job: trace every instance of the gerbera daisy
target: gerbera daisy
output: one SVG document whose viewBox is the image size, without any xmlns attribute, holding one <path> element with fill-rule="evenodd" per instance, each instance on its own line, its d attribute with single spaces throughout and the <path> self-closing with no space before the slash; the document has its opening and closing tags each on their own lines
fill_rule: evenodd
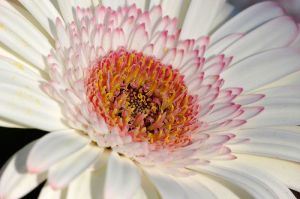
<svg viewBox="0 0 300 199">
<path fill-rule="evenodd" d="M 20 198 L 32 190 L 42 182 L 47 180 L 38 198 L 103 198 L 108 199 L 173 198 L 295 198 L 289 188 L 300 191 L 299 161 L 300 121 L 300 44 L 299 25 L 274 2 L 265 2 L 254 5 L 232 17 L 233 8 L 224 0 L 164 0 L 160 1 L 134 0 L 61 0 L 57 1 L 39 0 L 20 0 L 19 2 L 0 1 L 0 38 L 3 54 L 0 58 L 0 81 L 1 95 L 0 117 L 2 126 L 30 127 L 50 131 L 45 136 L 27 145 L 13 156 L 3 168 L 0 181 L 0 199 Z"/>
</svg>

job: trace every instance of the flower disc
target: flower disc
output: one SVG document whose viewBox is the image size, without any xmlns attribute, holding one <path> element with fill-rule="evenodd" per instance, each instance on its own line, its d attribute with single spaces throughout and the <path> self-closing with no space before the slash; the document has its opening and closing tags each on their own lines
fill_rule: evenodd
<svg viewBox="0 0 300 199">
<path fill-rule="evenodd" d="M 134 141 L 138 142 L 147 141 L 156 148 L 167 147 L 186 146 L 190 141 L 190 134 L 198 125 L 196 116 L 198 112 L 198 107 L 194 102 L 196 97 L 188 94 L 186 85 L 184 83 L 183 78 L 177 70 L 173 70 L 171 66 L 166 66 L 153 57 L 147 56 L 142 53 L 138 53 L 134 51 L 129 52 L 124 49 L 111 52 L 99 60 L 95 65 L 89 69 L 88 76 L 86 80 L 87 95 L 92 105 L 92 109 L 112 127 L 118 126 L 124 134 L 130 135 Z"/>
</svg>

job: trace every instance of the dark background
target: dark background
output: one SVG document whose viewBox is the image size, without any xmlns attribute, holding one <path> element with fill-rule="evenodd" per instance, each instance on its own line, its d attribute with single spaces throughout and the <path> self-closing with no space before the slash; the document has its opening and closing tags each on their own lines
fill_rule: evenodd
<svg viewBox="0 0 300 199">
<path fill-rule="evenodd" d="M 0 131 L 1 135 L 0 144 L 1 150 L 0 148 L 1 153 L 0 158 L 0 167 L 16 152 L 28 143 L 34 140 L 39 138 L 47 133 L 47 132 L 42 131 L 33 129 L 22 129 L 4 128 L 0 127 Z M 42 188 L 43 184 L 36 189 L 32 192 L 23 198 L 26 199 L 33 199 L 37 198 L 41 188 Z M 300 193 L 296 192 L 293 192 L 298 199 L 300 199 Z M 300 174 L 296 174 L 294 175 L 298 175 Z"/>
</svg>

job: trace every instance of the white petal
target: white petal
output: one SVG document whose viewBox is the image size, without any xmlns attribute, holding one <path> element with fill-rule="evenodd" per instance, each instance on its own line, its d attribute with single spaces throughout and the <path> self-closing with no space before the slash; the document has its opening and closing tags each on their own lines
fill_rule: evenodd
<svg viewBox="0 0 300 199">
<path fill-rule="evenodd" d="M 68 128 L 61 121 L 62 116 L 58 104 L 51 99 L 37 93 L 35 93 L 27 89 L 9 85 L 0 84 L 0 91 L 6 95 L 0 95 L 0 101 L 2 105 L 0 108 L 0 116 L 11 121 L 19 123 L 28 126 L 45 130 L 56 130 Z"/>
<path fill-rule="evenodd" d="M 212 34 L 211 38 L 213 42 L 218 40 L 230 34 L 235 33 L 245 33 L 253 29 L 270 20 L 271 19 L 284 15 L 284 12 L 277 4 L 273 2 L 262 2 L 251 7 L 238 14 L 218 29 L 217 30 L 216 32 Z M 247 23 L 244 22 L 246 21 Z"/>
<path fill-rule="evenodd" d="M 150 9 L 156 6 L 156 5 L 160 5 L 161 4 L 161 0 L 150 0 L 149 6 L 149 10 Z"/>
<path fill-rule="evenodd" d="M 61 12 L 65 22 L 68 23 L 72 22 L 73 20 L 74 22 L 73 13 L 73 9 L 76 9 L 74 0 L 68 0 L 60 1 L 61 0 L 57 1 L 60 11 Z"/>
<path fill-rule="evenodd" d="M 0 23 L 6 28 L 15 33 L 19 37 L 23 40 L 27 42 L 27 44 L 31 46 L 37 51 L 44 55 L 48 55 L 47 54 L 52 47 L 45 36 L 32 24 L 19 14 L 12 11 L 0 5 Z"/>
<path fill-rule="evenodd" d="M 37 186 L 43 181 L 44 181 L 46 177 L 45 173 L 39 175 L 33 174 L 28 173 L 26 167 L 26 161 L 28 154 L 35 142 L 32 142 L 16 153 L 1 170 L 0 187 L 0 198 L 20 198 L 32 190 Z"/>
<path fill-rule="evenodd" d="M 36 0 L 30 1 L 24 0 L 20 0 L 20 2 L 34 17 L 50 35 L 54 36 L 52 28 L 55 23 L 57 17 L 58 18 L 62 19 L 62 18 L 59 13 L 55 7 L 50 1 L 46 0 Z"/>
<path fill-rule="evenodd" d="M 139 188 L 141 183 L 141 179 L 139 172 L 137 168 L 132 161 L 124 157 L 120 157 L 117 153 L 112 153 L 109 158 L 107 168 L 105 184 L 104 189 L 104 198 L 107 199 L 113 198 L 116 199 L 128 199 L 132 198 Z"/>
<path fill-rule="evenodd" d="M 64 195 L 64 190 L 53 190 L 50 186 L 46 184 L 42 189 L 39 195 L 38 199 L 63 199 L 65 194 Z"/>
<path fill-rule="evenodd" d="M 0 29 L 0 41 L 4 44 L 3 48 L 11 50 L 16 53 L 24 60 L 32 64 L 36 67 L 43 70 L 46 68 L 46 63 L 45 65 L 44 59 L 40 52 L 39 52 L 34 49 L 24 40 L 23 40 L 15 34 L 15 33 L 4 27 Z"/>
<path fill-rule="evenodd" d="M 67 32 L 63 23 L 60 19 L 57 19 L 55 22 L 56 25 L 56 29 L 57 41 L 60 43 L 61 47 L 68 48 L 70 47 L 70 42 L 71 44 L 70 37 Z"/>
<path fill-rule="evenodd" d="M 210 122 L 214 122 L 222 119 L 228 117 L 237 111 L 240 107 L 240 105 L 231 105 L 226 107 L 216 110 L 218 111 L 213 112 L 210 114 L 204 117 L 205 121 Z"/>
<path fill-rule="evenodd" d="M 300 44 L 300 31 L 299 31 L 298 35 L 293 42 L 291 46 L 293 46 L 297 47 L 298 46 L 299 48 Z M 298 22 L 298 29 L 300 30 L 300 25 Z"/>
<path fill-rule="evenodd" d="M 24 125 L 21 125 L 17 123 L 13 122 L 10 121 L 2 118 L 0 118 L 0 126 L 8 128 L 30 128 Z"/>
<path fill-rule="evenodd" d="M 243 37 L 243 34 L 235 33 L 237 34 L 231 34 L 225 37 L 220 40 L 209 46 L 208 51 L 207 49 L 206 54 L 207 56 L 211 55 L 215 55 L 219 54 L 223 51 L 229 46 L 235 42 Z"/>
<path fill-rule="evenodd" d="M 227 55 L 233 55 L 234 57 L 232 64 L 236 63 L 241 60 L 249 56 L 266 50 L 283 47 L 288 46 L 295 38 L 298 33 L 298 28 L 296 23 L 289 17 L 283 16 L 266 23 L 247 34 L 242 38 L 226 49 L 223 53 Z M 280 27 L 280 29 L 277 28 Z"/>
<path fill-rule="evenodd" d="M 148 33 L 146 32 L 144 24 L 142 24 L 137 27 L 133 35 L 132 40 L 130 45 L 130 49 L 132 49 L 137 51 L 141 51 L 145 45 L 148 41 Z"/>
<path fill-rule="evenodd" d="M 251 139 L 250 138 L 250 142 L 239 144 L 229 146 L 231 150 L 236 153 L 250 154 L 276 158 L 280 159 L 293 161 L 298 162 L 300 162 L 300 158 L 299 155 L 300 149 L 295 147 L 286 145 L 260 142 L 255 141 L 251 141 Z"/>
<path fill-rule="evenodd" d="M 184 10 L 183 9 L 188 6 L 188 4 L 187 1 L 183 0 L 179 0 L 175 1 L 171 0 L 163 0 L 161 5 L 164 15 L 167 15 L 171 17 L 172 18 L 177 17 L 175 18 L 179 18 L 181 14 Z M 187 5 L 185 5 L 186 3 Z M 173 6 L 170 6 L 171 5 Z"/>
<path fill-rule="evenodd" d="M 178 181 L 181 185 L 187 194 L 188 197 L 186 198 L 193 199 L 197 199 L 201 198 L 210 199 L 217 199 L 217 198 L 214 194 L 214 192 L 213 192 L 203 185 L 197 178 L 197 176 L 192 176 L 190 177 L 182 178 L 182 180 L 177 179 L 179 180 Z"/>
<path fill-rule="evenodd" d="M 181 39 L 196 39 L 201 36 L 206 35 L 208 34 L 210 26 L 212 25 L 213 20 L 215 17 L 220 7 L 224 4 L 224 0 L 212 0 L 208 1 L 202 0 L 192 0 L 190 4 L 185 18 L 180 36 Z"/>
<path fill-rule="evenodd" d="M 86 170 L 89 167 L 93 164 L 102 153 L 102 149 L 101 149 L 97 146 L 96 146 L 89 145 L 80 150 L 81 151 L 76 152 L 64 160 L 62 161 L 50 168 L 49 172 L 49 176 L 48 180 L 51 187 L 55 189 L 60 189 L 66 186 L 73 180 Z"/>
<path fill-rule="evenodd" d="M 300 92 L 298 92 L 300 89 L 300 85 L 287 85 L 289 86 L 284 86 L 276 87 L 265 89 L 258 91 L 258 93 L 262 93 L 267 96 L 266 100 L 268 100 L 268 98 L 283 98 L 281 97 L 288 98 L 300 98 Z"/>
<path fill-rule="evenodd" d="M 126 1 L 124 0 L 102 0 L 102 4 L 107 7 L 111 7 L 112 9 L 117 10 L 118 8 L 123 6 L 126 5 Z"/>
<path fill-rule="evenodd" d="M 92 4 L 91 0 L 74 0 L 75 2 L 76 7 L 78 7 L 78 6 L 82 8 L 89 8 L 93 5 Z"/>
<path fill-rule="evenodd" d="M 180 199 L 187 198 L 187 195 L 185 191 L 176 181 L 173 177 L 167 175 L 161 172 L 154 169 L 150 169 L 147 171 L 147 175 L 148 175 L 150 179 L 156 187 L 159 192 L 161 197 L 165 199 Z"/>
<path fill-rule="evenodd" d="M 272 176 L 260 170 L 244 165 L 238 164 L 232 161 L 230 163 L 226 161 L 226 164 L 219 164 L 213 163 L 217 166 L 210 166 L 199 168 L 199 170 L 225 179 L 239 186 L 243 189 L 250 193 L 253 197 L 258 198 L 267 198 L 271 199 L 276 198 L 280 199 L 281 198 L 291 198 L 295 199 L 295 198 L 289 189 L 284 185 Z"/>
<path fill-rule="evenodd" d="M 241 129 L 241 130 L 237 132 L 238 137 L 241 138 L 250 138 L 250 142 L 264 143 L 277 144 L 285 146 L 289 146 L 297 148 L 300 150 L 300 145 L 299 147 L 300 139 L 300 134 L 298 133 L 286 130 L 278 129 L 264 128 L 261 128 L 257 129 Z"/>
<path fill-rule="evenodd" d="M 272 82 L 287 75 L 300 70 L 300 61 L 299 50 L 291 48 L 282 48 L 258 54 L 250 57 L 239 63 L 238 63 L 222 73 L 222 77 L 226 80 L 223 87 L 242 87 L 245 92 L 255 89 Z"/>
<path fill-rule="evenodd" d="M 300 80 L 299 75 L 300 77 L 300 71 L 293 73 L 283 78 L 273 82 L 272 83 L 265 86 L 264 88 L 268 88 L 272 87 L 283 86 L 296 85 L 300 85 Z"/>
<path fill-rule="evenodd" d="M 147 199 L 147 196 L 142 188 L 139 188 L 136 194 L 134 195 L 132 199 Z"/>
<path fill-rule="evenodd" d="M 37 141 L 30 153 L 27 162 L 27 166 L 29 171 L 34 173 L 38 173 L 46 170 L 53 165 L 59 161 L 67 157 L 71 154 L 79 150 L 88 144 L 90 140 L 86 136 L 82 135 L 74 130 L 68 130 L 64 131 L 59 131 L 50 133 L 46 135 Z"/>
<path fill-rule="evenodd" d="M 214 19 L 211 26 L 210 27 L 210 32 L 213 31 L 224 23 L 227 19 L 231 17 L 235 8 L 234 6 L 227 2 L 223 4 L 225 5 L 220 6 L 220 8 L 217 13 L 217 14 Z"/>
<path fill-rule="evenodd" d="M 96 182 L 100 182 L 100 180 L 104 181 L 105 176 L 103 172 L 104 171 L 100 171 L 102 175 L 100 175 L 94 171 L 86 171 L 73 181 L 69 184 L 67 192 L 67 199 L 82 199 L 82 198 L 86 199 L 101 198 L 102 194 L 104 193 L 100 191 L 102 190 L 103 192 L 103 183 L 98 183 L 96 184 L 93 179 L 94 178 L 98 178 L 100 179 Z M 97 193 L 97 195 L 94 194 Z"/>
<path fill-rule="evenodd" d="M 36 80 L 36 84 L 38 84 L 38 81 L 42 81 L 43 79 L 40 74 L 36 71 L 32 69 L 33 68 L 20 61 L 18 61 L 15 59 L 2 56 L 0 56 L 0 70 L 3 71 L 8 71 L 14 73 L 21 74 L 19 75 L 25 76 L 30 79 Z M 0 53 L 2 54 L 1 51 Z"/>
<path fill-rule="evenodd" d="M 143 12 L 145 10 L 147 2 L 147 0 L 127 0 L 127 5 L 135 4 L 137 7 L 138 8 L 142 10 Z"/>
<path fill-rule="evenodd" d="M 0 68 L 1 73 L 0 74 L 0 84 L 3 85 L 8 85 L 14 86 L 20 88 L 28 89 L 32 92 L 37 94 L 43 97 L 47 97 L 43 91 L 41 90 L 41 86 L 39 81 L 33 77 L 32 76 L 30 80 L 27 74 L 26 76 L 25 73 L 22 73 L 22 69 L 19 71 L 15 71 L 1 70 Z M 11 67 L 13 66 L 9 64 L 5 64 L 4 66 L 8 66 Z M 0 63 L 1 65 L 1 61 L 0 59 Z M 11 69 L 9 70 L 13 69 L 12 67 Z"/>
<path fill-rule="evenodd" d="M 140 183 L 142 183 L 142 187 L 144 191 L 147 196 L 148 199 L 159 199 L 161 198 L 157 190 L 153 184 L 149 179 L 148 176 L 146 176 L 143 172 L 143 175 L 141 177 L 142 182 Z"/>
<path fill-rule="evenodd" d="M 277 104 L 273 104 L 266 106 L 265 104 L 264 109 L 259 115 L 258 115 L 250 120 L 249 122 L 242 127 L 244 128 L 248 128 L 261 127 L 266 126 L 264 127 L 273 126 L 295 125 L 298 125 L 300 122 L 300 103 L 295 103 L 287 102 L 289 103 Z"/>
<path fill-rule="evenodd" d="M 234 186 L 229 183 L 225 182 L 224 183 L 221 179 L 210 176 L 209 177 L 206 175 L 201 173 L 197 173 L 197 175 L 195 175 L 195 178 L 205 186 L 218 198 L 230 199 L 234 199 L 247 198 L 244 196 L 248 196 L 247 194 L 241 193 L 241 191 L 239 188 L 238 191 L 237 191 L 236 187 L 232 187 Z"/>
<path fill-rule="evenodd" d="M 246 164 L 252 167 L 255 167 L 264 170 L 269 173 L 269 174 L 274 176 L 280 180 L 284 183 L 290 188 L 295 190 L 299 192 L 300 190 L 300 175 L 296 175 L 300 172 L 300 168 L 298 163 L 276 159 L 249 155 L 241 154 L 237 154 L 237 157 L 236 162 L 238 162 Z"/>
</svg>

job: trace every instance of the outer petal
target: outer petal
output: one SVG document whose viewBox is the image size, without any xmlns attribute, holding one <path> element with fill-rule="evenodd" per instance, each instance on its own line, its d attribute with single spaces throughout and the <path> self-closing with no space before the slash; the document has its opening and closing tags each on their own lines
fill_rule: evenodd
<svg viewBox="0 0 300 199">
<path fill-rule="evenodd" d="M 232 162 L 226 162 L 226 164 L 220 164 L 214 163 L 214 165 L 205 167 L 198 168 L 199 170 L 225 179 L 239 186 L 243 189 L 250 193 L 253 197 L 258 198 L 268 198 L 272 199 L 276 198 L 280 199 L 281 198 L 291 198 L 296 199 L 288 188 L 279 181 L 267 173 L 263 172 L 260 170 L 245 165 L 239 164 Z"/>
<path fill-rule="evenodd" d="M 222 26 L 214 33 L 213 33 L 211 38 L 213 42 L 218 40 L 224 37 L 229 34 L 236 33 L 245 33 L 253 29 L 270 20 L 280 16 L 284 15 L 284 11 L 276 3 L 272 2 L 261 2 L 263 3 L 256 4 L 240 13 L 231 19 Z M 247 23 L 244 22 L 246 21 Z"/>
<path fill-rule="evenodd" d="M 46 135 L 38 141 L 30 152 L 27 162 L 27 166 L 29 171 L 36 173 L 38 173 L 46 170 L 53 165 L 59 161 L 65 158 L 71 154 L 79 150 L 85 146 L 90 142 L 89 139 L 74 130 L 67 130 L 65 131 L 59 131 L 50 133 Z"/>
<path fill-rule="evenodd" d="M 234 65 L 223 73 L 222 72 L 222 76 L 225 80 L 224 87 L 235 87 L 242 86 L 245 92 L 258 88 L 290 74 L 296 72 L 300 70 L 300 52 L 298 49 L 288 48 L 283 48 L 269 51 L 252 56 Z"/>
<path fill-rule="evenodd" d="M 66 194 L 65 190 L 53 190 L 49 185 L 45 185 L 42 189 L 39 195 L 38 199 L 64 199 Z"/>
<path fill-rule="evenodd" d="M 217 196 L 217 198 L 224 198 L 232 199 L 247 198 L 249 195 L 239 188 L 234 187 L 231 183 L 225 182 L 223 181 L 219 178 L 217 178 L 200 173 L 198 173 L 195 177 L 197 180 L 198 181 L 210 190 L 213 194 Z M 217 190 L 219 191 L 214 191 Z"/>
<path fill-rule="evenodd" d="M 97 146 L 93 146 L 89 145 L 62 161 L 50 168 L 49 173 L 49 179 L 48 179 L 50 186 L 54 189 L 60 189 L 65 187 L 73 180 L 86 170 L 94 163 L 95 163 L 98 157 L 102 154 L 102 150 Z"/>
<path fill-rule="evenodd" d="M 174 178 L 168 175 L 161 173 L 161 172 L 154 169 L 149 169 L 147 172 L 147 174 L 152 182 L 153 182 L 160 194 L 162 198 L 167 199 L 180 199 L 187 198 L 188 195 L 187 195 L 185 190 L 178 184 Z"/>
<path fill-rule="evenodd" d="M 45 130 L 55 130 L 68 128 L 61 122 L 61 113 L 58 104 L 51 99 L 38 93 L 36 93 L 28 89 L 24 88 L 20 88 L 16 86 L 0 84 L 0 89 L 1 93 L 5 93 L 5 95 L 0 95 L 0 100 L 1 104 L 0 109 L 0 116 L 11 121 L 25 125 Z"/>
<path fill-rule="evenodd" d="M 183 24 L 182 31 L 180 37 L 182 39 L 196 39 L 201 36 L 208 34 L 210 26 L 212 25 L 213 20 L 215 17 L 220 7 L 224 4 L 224 0 L 212 0 L 208 1 L 202 0 L 192 0 L 190 4 Z"/>
<path fill-rule="evenodd" d="M 196 199 L 200 198 L 211 199 L 217 199 L 216 195 L 214 195 L 214 192 L 213 192 L 206 187 L 198 180 L 196 176 L 192 176 L 190 177 L 186 177 L 180 180 L 179 178 L 178 181 L 186 192 L 188 196 L 189 199 Z"/>
<path fill-rule="evenodd" d="M 102 0 L 102 4 L 105 6 L 110 7 L 115 10 L 116 10 L 120 7 L 124 6 L 126 3 L 126 1 L 124 0 Z"/>
<path fill-rule="evenodd" d="M 2 167 L 0 182 L 0 198 L 20 198 L 29 192 L 37 186 L 43 181 L 47 178 L 45 173 L 39 175 L 33 174 L 28 174 L 26 167 L 26 161 L 28 154 L 35 142 L 32 142 L 26 146 L 14 155 L 9 161 L 3 169 Z"/>
<path fill-rule="evenodd" d="M 268 22 L 255 29 L 236 42 L 231 46 L 226 49 L 223 53 L 227 55 L 233 55 L 234 57 L 232 64 L 236 63 L 241 60 L 247 57 L 256 53 L 276 48 L 285 47 L 292 43 L 296 37 L 298 33 L 298 29 L 297 25 L 292 18 L 286 16 L 282 16 Z M 278 31 L 278 26 L 280 28 Z"/>
<path fill-rule="evenodd" d="M 263 157 L 258 156 L 241 154 L 237 154 L 237 160 L 235 161 L 242 163 L 249 165 L 249 166 L 258 168 L 265 171 L 279 179 L 283 182 L 290 188 L 295 190 L 299 192 L 300 190 L 300 175 L 296 175 L 300 173 L 300 168 L 298 163 L 276 159 Z"/>
<path fill-rule="evenodd" d="M 115 153 L 112 153 L 109 158 L 107 168 L 105 184 L 104 189 L 104 198 L 107 199 L 113 198 L 116 199 L 131 199 L 137 192 L 140 186 L 141 182 L 139 171 L 132 161 L 126 158 L 121 157 Z"/>
<path fill-rule="evenodd" d="M 68 186 L 67 195 L 67 199 L 87 199 L 102 198 L 105 178 L 105 169 L 97 169 L 99 170 L 93 171 L 89 170 L 85 172 L 77 178 Z"/>
<path fill-rule="evenodd" d="M 54 34 L 52 33 L 54 33 L 52 29 L 55 22 L 56 18 L 58 18 L 62 19 L 58 11 L 55 7 L 51 2 L 52 1 L 44 0 L 36 0 L 30 1 L 24 0 L 20 0 L 20 2 L 34 17 L 49 34 L 53 36 Z"/>
<path fill-rule="evenodd" d="M 0 22 L 2 25 L 4 27 L 15 33 L 20 39 L 24 40 L 27 44 L 40 53 L 44 55 L 45 55 L 49 52 L 52 47 L 51 45 L 45 36 L 31 23 L 19 14 L 1 5 L 0 6 Z"/>
</svg>

